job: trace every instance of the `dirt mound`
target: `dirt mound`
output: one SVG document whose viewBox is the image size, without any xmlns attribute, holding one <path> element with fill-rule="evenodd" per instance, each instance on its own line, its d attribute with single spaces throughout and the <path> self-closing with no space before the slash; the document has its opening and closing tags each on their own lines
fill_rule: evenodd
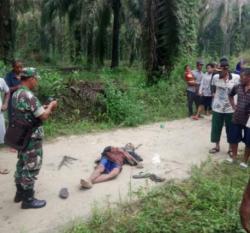
<svg viewBox="0 0 250 233">
<path fill-rule="evenodd" d="M 106 108 L 105 107 L 104 96 L 105 90 L 105 86 L 103 83 L 96 81 L 74 81 L 67 84 L 64 93 L 60 96 L 62 104 L 61 105 L 63 112 L 69 116 L 74 116 L 75 118 L 80 117 L 88 117 L 95 118 L 97 113 L 104 113 Z"/>
</svg>

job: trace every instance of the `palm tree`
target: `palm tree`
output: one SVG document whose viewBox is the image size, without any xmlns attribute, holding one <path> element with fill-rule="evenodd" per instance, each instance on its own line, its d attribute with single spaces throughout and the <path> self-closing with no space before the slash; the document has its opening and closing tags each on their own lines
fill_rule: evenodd
<svg viewBox="0 0 250 233">
<path fill-rule="evenodd" d="M 96 45 L 96 49 L 97 63 L 101 66 L 103 66 L 107 48 L 107 43 L 108 43 L 107 39 L 108 35 L 107 29 L 110 24 L 111 18 L 111 12 L 110 5 L 108 1 L 104 1 L 100 2 L 99 0 L 98 12 L 96 17 L 97 23 L 97 28 Z"/>
<path fill-rule="evenodd" d="M 179 27 L 176 15 L 176 1 L 172 0 L 167 1 L 163 0 L 147 0 L 146 5 L 146 17 L 144 31 L 144 48 L 146 52 L 146 68 L 148 72 L 148 83 L 152 84 L 158 81 L 161 76 L 163 69 L 170 71 L 175 61 L 175 58 L 178 52 L 178 48 L 179 42 L 178 33 Z"/>
<path fill-rule="evenodd" d="M 13 49 L 12 51 L 13 45 L 13 29 L 12 25 L 11 8 L 11 4 L 10 0 L 2 0 L 0 3 L 0 59 L 3 59 L 6 64 L 7 62 L 7 61 L 13 57 Z"/>
<path fill-rule="evenodd" d="M 163 72 L 168 74 L 172 69 L 174 65 L 180 56 L 184 57 L 195 52 L 196 50 L 195 46 L 197 42 L 197 34 L 196 29 L 198 25 L 198 17 L 197 13 L 200 2 L 199 0 L 191 0 L 187 1 L 183 0 L 175 1 L 177 0 L 147 0 L 146 2 L 144 36 L 145 65 L 148 75 L 148 83 L 152 84 L 158 81 L 161 77 Z"/>
<path fill-rule="evenodd" d="M 120 17 L 121 1 L 119 0 L 113 0 L 112 4 L 113 14 L 114 19 L 113 20 L 113 27 L 112 52 L 112 57 L 111 68 L 113 68 L 118 67 L 119 63 L 119 46 L 120 28 Z"/>
</svg>

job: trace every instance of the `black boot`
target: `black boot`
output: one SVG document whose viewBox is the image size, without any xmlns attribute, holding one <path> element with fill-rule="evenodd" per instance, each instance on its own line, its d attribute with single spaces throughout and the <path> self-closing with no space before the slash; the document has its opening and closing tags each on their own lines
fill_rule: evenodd
<svg viewBox="0 0 250 233">
<path fill-rule="evenodd" d="M 24 191 L 21 185 L 20 184 L 16 184 L 16 188 L 17 188 L 16 194 L 14 198 L 14 202 L 17 203 L 21 202 L 23 199 L 23 191 Z"/>
<path fill-rule="evenodd" d="M 38 200 L 34 198 L 34 191 L 32 190 L 24 190 L 23 201 L 21 207 L 23 209 L 37 208 L 41 208 L 45 206 L 46 206 L 46 201 L 44 200 Z"/>
</svg>

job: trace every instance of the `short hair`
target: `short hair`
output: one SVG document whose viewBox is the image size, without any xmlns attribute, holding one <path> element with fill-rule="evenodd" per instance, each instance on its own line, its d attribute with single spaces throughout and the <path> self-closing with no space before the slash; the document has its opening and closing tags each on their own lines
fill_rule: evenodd
<svg viewBox="0 0 250 233">
<path fill-rule="evenodd" d="M 184 66 L 184 70 L 186 70 L 188 66 L 189 66 L 191 65 L 187 64 Z"/>
<path fill-rule="evenodd" d="M 228 62 L 228 58 L 225 56 L 224 56 L 220 59 L 220 63 L 224 62 Z"/>
<path fill-rule="evenodd" d="M 13 69 L 15 67 L 17 63 L 23 63 L 19 60 L 14 60 L 11 62 Z"/>
<path fill-rule="evenodd" d="M 213 63 L 208 63 L 206 66 L 207 69 L 209 66 L 212 68 L 216 67 L 215 66 Z"/>
</svg>

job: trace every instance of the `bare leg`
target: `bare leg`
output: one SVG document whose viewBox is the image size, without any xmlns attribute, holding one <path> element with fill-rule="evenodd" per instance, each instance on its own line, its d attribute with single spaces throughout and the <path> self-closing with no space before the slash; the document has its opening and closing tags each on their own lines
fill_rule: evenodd
<svg viewBox="0 0 250 233">
<path fill-rule="evenodd" d="M 235 161 L 236 160 L 238 152 L 238 144 L 231 144 L 229 148 L 229 152 L 231 149 L 232 153 L 232 157 Z"/>
<path fill-rule="evenodd" d="M 219 150 L 220 150 L 220 142 L 217 142 L 215 148 Z"/>
<path fill-rule="evenodd" d="M 93 183 L 95 179 L 102 175 L 102 174 L 105 170 L 104 166 L 100 164 L 101 165 L 96 166 L 98 167 L 96 168 L 88 179 L 89 182 Z"/>
<path fill-rule="evenodd" d="M 240 208 L 240 214 L 242 227 L 246 230 L 247 233 L 250 233 L 249 223 L 250 217 L 250 179 L 248 183 L 248 184 L 244 193 L 243 196 Z"/>
<path fill-rule="evenodd" d="M 248 160 L 250 156 L 250 147 L 247 147 L 246 145 L 244 157 L 244 161 L 247 165 Z"/>
<path fill-rule="evenodd" d="M 204 106 L 202 105 L 200 105 L 198 109 L 197 116 L 200 117 L 202 113 L 203 111 L 204 113 Z"/>
<path fill-rule="evenodd" d="M 120 168 L 115 168 L 108 174 L 103 174 L 99 176 L 94 180 L 91 182 L 95 183 L 99 183 L 107 181 L 112 179 L 119 175 L 119 174 L 121 170 Z"/>
<path fill-rule="evenodd" d="M 201 115 L 201 114 L 203 111 L 203 107 L 201 104 L 198 108 L 196 115 L 192 118 L 195 120 L 198 120 Z"/>
<path fill-rule="evenodd" d="M 83 179 L 80 180 L 81 189 L 82 188 L 88 189 L 92 188 L 92 186 L 94 182 L 94 180 L 98 178 L 98 177 L 102 175 L 102 174 L 105 170 L 104 166 L 100 164 L 101 165 L 98 165 L 96 169 L 95 169 L 91 175 L 87 180 Z"/>
</svg>

